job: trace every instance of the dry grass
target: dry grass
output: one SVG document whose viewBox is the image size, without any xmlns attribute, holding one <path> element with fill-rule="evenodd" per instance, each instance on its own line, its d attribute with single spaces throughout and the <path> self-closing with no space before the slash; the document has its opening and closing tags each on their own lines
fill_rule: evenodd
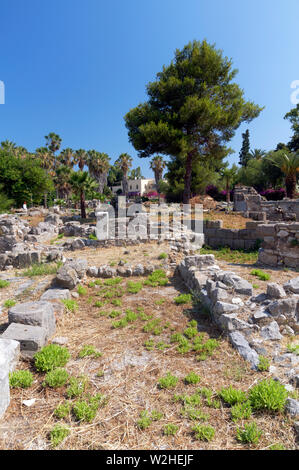
<svg viewBox="0 0 299 470">
<path fill-rule="evenodd" d="M 211 210 L 208 213 L 204 214 L 204 219 L 215 221 L 213 220 L 222 220 L 223 222 L 223 228 L 232 229 L 242 229 L 246 228 L 246 222 L 250 221 L 253 219 L 243 217 L 243 216 L 238 213 L 231 212 L 227 214 L 225 211 L 221 211 Z"/>
<path fill-rule="evenodd" d="M 71 433 L 59 448 L 64 449 L 205 449 L 248 449 L 247 445 L 239 443 L 236 439 L 236 426 L 231 419 L 229 409 L 222 404 L 220 409 L 209 408 L 203 403 L 201 410 L 209 415 L 208 423 L 216 429 L 215 439 L 208 443 L 196 441 L 191 430 L 194 422 L 180 416 L 181 404 L 173 401 L 173 393 L 192 394 L 200 387 L 209 387 L 215 392 L 223 386 L 231 385 L 246 391 L 259 379 L 267 377 L 267 373 L 255 373 L 240 357 L 219 334 L 206 318 L 191 309 L 191 305 L 176 305 L 172 299 L 185 290 L 178 279 L 173 279 L 169 286 L 157 288 L 144 287 L 137 295 L 126 294 L 122 297 L 123 307 L 115 307 L 109 302 L 101 309 L 94 307 L 94 301 L 101 299 L 102 286 L 89 288 L 87 295 L 78 299 L 79 309 L 75 314 L 66 313 L 59 321 L 56 335 L 69 337 L 68 347 L 72 357 L 67 366 L 69 373 L 75 376 L 83 374 L 89 377 L 91 393 L 102 393 L 110 397 L 107 406 L 99 410 L 93 423 L 77 423 L 71 415 L 65 422 L 71 429 Z M 50 447 L 48 433 L 58 420 L 53 415 L 55 408 L 65 400 L 66 388 L 55 390 L 41 387 L 43 376 L 34 372 L 35 384 L 28 390 L 12 390 L 10 407 L 0 425 L 0 449 L 45 449 Z M 199 330 L 208 337 L 220 339 L 220 346 L 213 356 L 202 362 L 197 362 L 193 351 L 183 355 L 177 353 L 175 343 L 163 351 L 156 349 L 148 352 L 143 343 L 151 337 L 155 342 L 163 341 L 167 344 L 173 331 L 183 332 L 190 318 L 198 319 Z M 253 418 L 264 432 L 257 449 L 263 449 L 278 441 L 290 450 L 295 448 L 294 435 L 291 421 L 284 415 L 256 414 Z M 129 308 L 135 312 L 141 307 L 145 313 L 161 319 L 162 324 L 169 323 L 160 335 L 156 336 L 143 332 L 144 321 L 140 319 L 122 329 L 111 328 L 113 319 L 106 316 L 99 316 L 99 311 L 116 309 L 124 311 Z M 164 417 L 142 432 L 137 425 L 140 412 L 146 409 L 161 411 Z M 175 390 L 160 390 L 157 386 L 158 379 L 168 371 L 180 379 Z M 78 353 L 84 344 L 90 344 L 103 353 L 101 358 L 78 358 Z M 183 379 L 192 370 L 202 377 L 199 385 L 185 385 Z M 179 425 L 179 431 L 175 437 L 163 436 L 163 426 L 169 423 Z M 29 408 L 22 405 L 23 399 L 37 398 L 35 404 Z M 34 369 L 30 363 L 22 362 L 21 367 Z M 96 377 L 99 370 L 105 371 L 103 377 Z M 161 298 L 166 299 L 160 306 L 155 302 Z M 123 280 L 121 286 L 125 291 L 127 280 Z"/>
</svg>

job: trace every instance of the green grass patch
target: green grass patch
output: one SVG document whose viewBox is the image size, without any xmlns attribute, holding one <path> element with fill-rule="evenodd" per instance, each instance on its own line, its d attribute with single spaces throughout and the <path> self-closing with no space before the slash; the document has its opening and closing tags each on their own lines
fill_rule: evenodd
<svg viewBox="0 0 299 470">
<path fill-rule="evenodd" d="M 255 269 L 250 272 L 251 275 L 258 277 L 259 280 L 264 281 L 270 280 L 271 277 L 270 274 L 267 273 L 260 269 Z"/>
<path fill-rule="evenodd" d="M 56 368 L 46 374 L 45 379 L 42 385 L 45 387 L 47 386 L 51 388 L 58 388 L 63 386 L 67 383 L 69 376 L 68 372 L 63 368 Z"/>
<path fill-rule="evenodd" d="M 27 370 L 17 370 L 9 374 L 9 383 L 11 388 L 28 388 L 32 385 L 33 381 L 33 376 L 31 372 Z"/>
<path fill-rule="evenodd" d="M 214 438 L 215 434 L 215 430 L 212 426 L 208 425 L 205 425 L 197 424 L 192 427 L 192 432 L 193 430 L 196 439 L 203 441 L 210 441 Z"/>
<path fill-rule="evenodd" d="M 52 263 L 48 264 L 44 263 L 40 263 L 32 265 L 32 267 L 23 271 L 22 271 L 20 275 L 28 277 L 33 277 L 37 276 L 50 275 L 56 274 L 58 270 L 62 265 L 62 262 L 59 262 L 54 264 Z"/>
<path fill-rule="evenodd" d="M 247 251 L 245 250 L 233 250 L 228 247 L 220 247 L 217 249 L 213 249 L 207 246 L 200 249 L 200 254 L 213 254 L 216 259 L 223 260 L 229 262 L 236 263 L 249 264 L 253 264 L 257 262 L 258 256 L 258 250 Z"/>
<path fill-rule="evenodd" d="M 244 424 L 244 428 L 237 428 L 237 435 L 236 433 L 237 440 L 243 443 L 253 444 L 257 445 L 262 434 L 262 432 L 257 426 L 255 422 Z"/>
<path fill-rule="evenodd" d="M 91 357 L 97 358 L 102 356 L 102 353 L 96 350 L 94 346 L 92 345 L 84 345 L 82 349 L 80 351 L 78 355 L 79 358 L 83 358 L 93 356 Z"/>
<path fill-rule="evenodd" d="M 69 435 L 71 430 L 67 427 L 60 424 L 56 424 L 50 432 L 50 438 L 52 447 L 54 448 L 61 444 Z"/>
<path fill-rule="evenodd" d="M 78 305 L 76 301 L 71 299 L 63 299 L 62 302 L 65 306 L 68 311 L 73 313 L 78 310 Z"/>
<path fill-rule="evenodd" d="M 10 284 L 8 281 L 0 279 L 0 288 L 5 288 L 9 286 Z"/>
<path fill-rule="evenodd" d="M 8 299 L 4 302 L 3 306 L 6 308 L 9 308 L 14 306 L 16 305 L 16 301 L 12 299 Z"/>
<path fill-rule="evenodd" d="M 249 392 L 249 398 L 251 405 L 254 410 L 267 410 L 276 412 L 284 409 L 288 393 L 283 385 L 276 381 L 272 379 L 267 379 L 260 382 L 256 385 L 251 388 Z"/>
<path fill-rule="evenodd" d="M 158 384 L 160 389 L 170 389 L 175 388 L 177 384 L 179 379 L 173 375 L 169 372 L 163 377 L 162 377 L 158 380 Z"/>
<path fill-rule="evenodd" d="M 38 352 L 34 355 L 34 359 L 35 367 L 38 371 L 44 372 L 48 372 L 58 367 L 64 367 L 70 358 L 70 354 L 67 348 L 55 344 L 51 344 L 44 347 Z"/>
<path fill-rule="evenodd" d="M 190 294 L 182 294 L 180 295 L 174 299 L 174 301 L 177 305 L 190 303 L 192 300 L 192 295 Z"/>
</svg>

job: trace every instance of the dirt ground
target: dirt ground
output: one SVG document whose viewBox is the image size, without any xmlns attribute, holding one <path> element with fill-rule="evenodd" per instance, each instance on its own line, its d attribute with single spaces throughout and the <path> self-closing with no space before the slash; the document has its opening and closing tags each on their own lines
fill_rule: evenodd
<svg viewBox="0 0 299 470">
<path fill-rule="evenodd" d="M 72 356 L 66 366 L 69 375 L 77 377 L 84 375 L 88 378 L 88 394 L 102 393 L 109 399 L 107 405 L 99 410 L 94 420 L 90 423 L 77 421 L 71 413 L 63 420 L 58 420 L 54 415 L 55 408 L 66 401 L 67 385 L 57 389 L 42 386 L 44 375 L 36 371 L 32 362 L 22 360 L 18 367 L 31 370 L 34 375 L 34 383 L 29 389 L 11 389 L 11 404 L 0 424 L 0 449 L 51 449 L 49 433 L 55 424 L 61 423 L 69 427 L 70 433 L 58 449 L 170 449 L 266 449 L 278 442 L 288 449 L 296 449 L 292 421 L 284 414 L 272 414 L 254 413 L 249 422 L 255 421 L 263 433 L 258 444 L 252 447 L 236 440 L 237 427 L 245 425 L 246 421 L 232 422 L 229 406 L 220 401 L 220 408 L 212 408 L 203 397 L 199 409 L 204 413 L 206 421 L 192 420 L 182 414 L 183 403 L 174 400 L 174 394 L 194 394 L 199 388 L 206 387 L 212 390 L 215 400 L 221 387 L 232 386 L 247 392 L 258 380 L 268 377 L 268 372 L 256 372 L 236 353 L 204 314 L 190 304 L 177 305 L 173 299 L 185 291 L 181 281 L 171 273 L 167 287 L 152 287 L 144 285 L 137 294 L 128 293 L 128 279 L 124 279 L 115 287 L 89 285 L 90 279 L 85 282 L 87 292 L 76 300 L 79 308 L 74 312 L 67 312 L 59 319 L 55 336 L 68 337 L 68 348 Z M 121 258 L 133 263 L 161 263 L 158 257 L 161 252 L 168 252 L 166 245 L 145 245 L 118 249 L 85 250 L 81 252 L 69 252 L 70 257 L 84 257 L 93 265 L 117 263 Z M 184 331 L 190 319 L 197 319 L 198 331 L 204 334 L 204 341 L 214 337 L 220 342 L 211 357 L 197 361 L 197 353 L 192 350 L 183 354 L 177 352 L 177 344 L 169 342 L 172 333 Z M 209 442 L 196 440 L 192 428 L 198 422 L 211 425 L 215 430 L 215 438 Z M 41 291 L 31 292 L 44 281 L 44 287 L 51 283 L 52 275 L 34 279 L 34 284 L 21 295 L 22 301 L 40 297 Z M 160 420 L 152 422 L 147 429 L 141 430 L 138 425 L 140 414 L 144 409 L 150 413 L 155 410 L 164 414 Z M 157 381 L 169 371 L 180 380 L 173 390 L 160 390 Z M 237 272 L 253 282 L 250 272 L 252 266 L 233 265 L 219 261 L 221 267 Z M 113 328 L 113 322 L 125 317 L 127 308 L 136 313 L 137 319 L 123 328 Z M 78 354 L 84 345 L 92 345 L 102 353 L 101 357 L 78 358 Z M 283 282 L 295 276 L 295 272 L 268 270 L 275 281 Z M 186 385 L 183 379 L 189 372 L 194 372 L 202 378 L 197 385 Z M 162 328 L 155 333 L 143 331 L 145 325 L 154 318 Z M 176 436 L 166 436 L 163 432 L 164 426 L 171 423 L 179 426 Z M 9 287 L 0 290 L 1 302 L 13 296 L 13 282 Z M 5 325 L 7 321 L 7 309 L 3 309 L 0 324 Z M 106 289 L 114 290 L 113 298 L 105 298 Z M 36 399 L 32 407 L 27 407 L 23 402 L 32 399 Z M 121 316 L 114 318 L 109 316 L 113 310 L 119 311 Z M 261 290 L 266 288 L 266 282 L 257 281 Z M 139 282 L 145 278 L 130 278 L 130 281 Z M 95 305 L 96 301 L 105 302 L 101 308 Z M 122 302 L 117 306 L 113 305 L 114 300 Z M 151 340 L 145 347 L 145 342 Z"/>
</svg>

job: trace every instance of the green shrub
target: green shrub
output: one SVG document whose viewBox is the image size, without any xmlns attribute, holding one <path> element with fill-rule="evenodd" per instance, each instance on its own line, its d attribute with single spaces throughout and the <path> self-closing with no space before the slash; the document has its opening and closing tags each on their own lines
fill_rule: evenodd
<svg viewBox="0 0 299 470">
<path fill-rule="evenodd" d="M 196 439 L 204 441 L 210 441 L 214 438 L 215 434 L 215 430 L 212 426 L 208 425 L 204 425 L 196 424 L 196 425 L 192 427 L 192 431 L 194 432 Z"/>
<path fill-rule="evenodd" d="M 169 371 L 165 376 L 160 378 L 158 382 L 161 389 L 167 389 L 174 388 L 177 384 L 179 379 L 171 374 Z"/>
<path fill-rule="evenodd" d="M 264 356 L 260 355 L 259 358 L 259 362 L 257 368 L 260 371 L 269 371 L 270 363 L 269 359 Z"/>
<path fill-rule="evenodd" d="M 145 280 L 144 284 L 151 287 L 166 286 L 168 283 L 168 279 L 165 272 L 161 269 L 157 269 L 159 270 L 155 270 L 152 274 L 148 276 L 147 280 Z"/>
<path fill-rule="evenodd" d="M 199 383 L 201 379 L 200 376 L 193 372 L 190 372 L 184 379 L 185 383 L 188 384 L 195 384 Z"/>
<path fill-rule="evenodd" d="M 68 398 L 73 398 L 81 396 L 85 391 L 88 385 L 88 378 L 84 376 L 80 376 L 82 377 L 71 377 L 69 381 L 69 385 L 67 390 L 67 394 Z"/>
<path fill-rule="evenodd" d="M 88 356 L 92 356 L 96 358 L 102 356 L 102 353 L 98 352 L 93 345 L 84 345 L 83 347 L 78 354 L 79 358 L 84 358 Z"/>
<path fill-rule="evenodd" d="M 231 416 L 233 421 L 236 421 L 242 419 L 248 419 L 250 418 L 252 414 L 252 410 L 251 405 L 249 401 L 247 401 L 242 403 L 238 403 L 231 408 Z"/>
<path fill-rule="evenodd" d="M 256 410 L 261 410 L 282 411 L 284 408 L 288 394 L 284 386 L 277 381 L 272 379 L 268 379 L 260 382 L 256 385 L 251 388 L 249 392 L 249 398 L 252 408 Z"/>
<path fill-rule="evenodd" d="M 174 299 L 174 301 L 177 305 L 182 304 L 186 304 L 192 301 L 192 297 L 191 294 L 182 294 L 180 295 Z"/>
<path fill-rule="evenodd" d="M 152 420 L 150 416 L 149 416 L 147 411 L 145 410 L 140 413 L 140 418 L 137 422 L 139 429 L 143 430 L 147 428 L 151 425 Z"/>
<path fill-rule="evenodd" d="M 16 305 L 16 301 L 12 299 L 9 299 L 5 301 L 3 305 L 5 308 L 9 308 L 14 306 Z"/>
<path fill-rule="evenodd" d="M 61 368 L 57 368 L 53 370 L 52 370 L 46 374 L 43 384 L 44 387 L 48 386 L 52 388 L 58 388 L 64 386 L 68 380 L 69 376 L 68 372 L 65 369 Z"/>
<path fill-rule="evenodd" d="M 170 424 L 165 425 L 163 430 L 163 434 L 167 436 L 173 436 L 178 432 L 179 428 L 177 425 L 173 424 L 170 423 Z"/>
<path fill-rule="evenodd" d="M 137 294 L 143 287 L 143 285 L 141 281 L 135 281 L 137 282 L 132 281 L 128 281 L 127 286 L 127 292 L 133 294 Z"/>
<path fill-rule="evenodd" d="M 270 280 L 271 277 L 270 274 L 267 273 L 259 269 L 253 269 L 250 274 L 259 278 L 260 280 L 265 281 Z"/>
<path fill-rule="evenodd" d="M 257 444 L 262 434 L 262 432 L 257 426 L 255 422 L 244 424 L 244 428 L 237 428 L 237 440 L 241 441 L 243 443 Z"/>
<path fill-rule="evenodd" d="M 38 352 L 34 356 L 35 366 L 38 371 L 44 372 L 48 372 L 58 367 L 64 367 L 70 358 L 70 354 L 67 348 L 55 344 L 51 344 L 44 347 Z"/>
<path fill-rule="evenodd" d="M 68 311 L 73 312 L 77 311 L 78 307 L 78 305 L 76 301 L 71 299 L 63 299 L 62 302 L 65 306 Z"/>
<path fill-rule="evenodd" d="M 58 424 L 54 426 L 54 427 L 50 432 L 50 438 L 52 447 L 56 447 L 64 441 L 65 439 L 70 433 L 70 429 L 66 427 L 61 425 L 62 424 Z"/>
<path fill-rule="evenodd" d="M 63 419 L 69 416 L 72 407 L 72 403 L 70 402 L 65 402 L 58 406 L 54 411 L 54 416 L 58 418 L 59 419 Z"/>
<path fill-rule="evenodd" d="M 240 390 L 236 389 L 231 386 L 230 386 L 226 388 L 222 388 L 219 394 L 219 395 L 223 400 L 226 403 L 233 405 L 244 402 L 246 399 L 246 393 Z"/>
<path fill-rule="evenodd" d="M 73 412 L 78 421 L 85 422 L 92 422 L 95 417 L 98 410 L 101 404 L 106 404 L 106 397 L 100 394 L 98 394 L 86 400 L 79 400 L 75 402 L 73 408 Z"/>
<path fill-rule="evenodd" d="M 8 281 L 0 279 L 0 288 L 4 288 L 9 286 L 10 284 Z"/>
<path fill-rule="evenodd" d="M 27 370 L 17 370 L 9 374 L 9 383 L 11 388 L 27 388 L 31 386 L 33 382 L 33 376 L 31 372 Z"/>
<path fill-rule="evenodd" d="M 80 296 L 85 296 L 87 293 L 87 288 L 85 287 L 80 284 L 79 286 L 78 284 L 77 291 Z"/>
</svg>

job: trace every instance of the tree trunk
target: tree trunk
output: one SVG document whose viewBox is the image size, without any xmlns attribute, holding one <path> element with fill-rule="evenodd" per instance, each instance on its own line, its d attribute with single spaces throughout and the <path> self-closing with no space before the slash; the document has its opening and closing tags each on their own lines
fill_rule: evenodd
<svg viewBox="0 0 299 470">
<path fill-rule="evenodd" d="M 290 176 L 286 176 L 285 181 L 287 197 L 291 199 L 293 199 L 295 198 L 296 188 L 296 175 L 288 175 Z"/>
<path fill-rule="evenodd" d="M 47 192 L 45 192 L 44 195 L 44 207 L 47 208 Z"/>
<path fill-rule="evenodd" d="M 185 204 L 189 204 L 189 201 L 191 197 L 191 183 L 192 167 L 192 163 L 194 151 L 190 151 L 187 155 L 186 166 L 185 178 L 185 182 L 183 196 L 183 203 Z"/>
<path fill-rule="evenodd" d="M 228 206 L 230 202 L 230 192 L 229 187 L 229 183 L 227 180 L 226 189 L 226 199 Z"/>
<path fill-rule="evenodd" d="M 82 219 L 86 219 L 86 215 L 85 202 L 85 195 L 84 191 L 81 191 L 80 197 L 81 213 L 81 217 Z"/>
</svg>

